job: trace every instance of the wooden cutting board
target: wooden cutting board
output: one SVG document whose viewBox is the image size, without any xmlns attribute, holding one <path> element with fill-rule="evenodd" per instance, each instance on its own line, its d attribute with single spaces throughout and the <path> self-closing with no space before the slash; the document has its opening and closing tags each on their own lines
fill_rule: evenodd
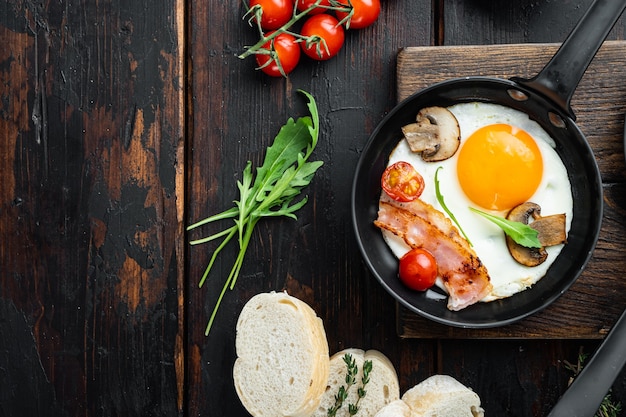
<svg viewBox="0 0 626 417">
<path fill-rule="evenodd" d="M 572 106 L 577 118 L 577 123 L 585 135 L 596 155 L 604 183 L 605 210 L 600 239 L 591 261 L 576 283 L 554 303 L 543 311 L 512 325 L 491 329 L 463 329 L 440 325 L 415 314 L 398 304 L 397 311 L 397 331 L 402 338 L 527 338 L 595 339 L 604 337 L 626 306 L 626 238 L 626 210 L 624 160 L 622 136 L 626 106 L 626 41 L 607 41 L 602 47 L 585 73 L 572 99 Z M 399 101 L 425 87 L 442 80 L 467 76 L 486 76 L 509 78 L 514 76 L 529 77 L 536 75 L 558 49 L 559 44 L 517 44 L 509 45 L 431 47 L 408 47 L 399 52 L 397 63 L 397 94 Z"/>
</svg>

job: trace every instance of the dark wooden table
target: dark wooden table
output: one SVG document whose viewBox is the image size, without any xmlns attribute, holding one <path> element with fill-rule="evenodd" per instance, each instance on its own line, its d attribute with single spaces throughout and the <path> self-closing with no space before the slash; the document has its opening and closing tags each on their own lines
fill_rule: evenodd
<svg viewBox="0 0 626 417">
<path fill-rule="evenodd" d="M 257 292 L 286 289 L 310 303 L 325 322 L 331 353 L 347 347 L 382 350 L 396 365 L 403 391 L 435 373 L 448 373 L 477 391 L 489 416 L 544 416 L 566 388 L 570 373 L 564 361 L 575 362 L 580 351 L 591 355 L 607 329 L 598 329 L 597 337 L 520 338 L 472 337 L 415 338 L 398 336 L 396 303 L 367 272 L 356 245 L 348 211 L 352 173 L 370 132 L 396 102 L 396 63 L 399 50 L 411 46 L 553 43 L 562 41 L 592 1 L 387 0 L 376 26 L 348 33 L 344 48 L 335 59 L 322 63 L 305 60 L 288 79 L 271 79 L 254 70 L 254 60 L 236 58 L 244 46 L 255 42 L 255 33 L 243 20 L 239 1 L 193 0 L 37 2 L 0 0 L 0 416 L 246 416 L 232 385 L 235 322 L 242 305 Z M 322 134 L 315 157 L 326 162 L 307 191 L 310 199 L 296 220 L 278 219 L 259 223 L 235 289 L 226 294 L 210 336 L 204 337 L 205 324 L 237 251 L 233 245 L 224 251 L 204 288 L 197 286 L 214 246 L 189 246 L 185 225 L 229 207 L 237 196 L 235 183 L 248 159 L 256 164 L 286 118 L 307 112 L 296 90 L 304 89 L 315 95 L 320 110 Z M 620 141 L 603 144 L 595 143 L 605 183 L 605 235 L 594 258 L 597 273 L 622 275 L 624 232 L 624 152 Z M 613 388 L 613 400 L 626 402 L 626 376 L 623 372 Z M 609 39 L 624 39 L 624 22 L 620 19 Z M 608 321 L 626 304 L 617 302 Z"/>
</svg>

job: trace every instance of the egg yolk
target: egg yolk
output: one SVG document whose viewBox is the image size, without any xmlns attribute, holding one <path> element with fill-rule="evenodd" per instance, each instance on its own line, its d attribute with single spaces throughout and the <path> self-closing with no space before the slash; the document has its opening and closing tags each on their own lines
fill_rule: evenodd
<svg viewBox="0 0 626 417">
<path fill-rule="evenodd" d="M 461 187 L 469 199 L 483 208 L 491 210 L 507 210 L 529 200 L 540 184 L 543 173 L 543 162 L 540 150 L 532 137 L 523 130 L 507 124 L 495 124 L 481 127 L 467 139 L 459 151 L 457 166 L 457 174 Z"/>
</svg>

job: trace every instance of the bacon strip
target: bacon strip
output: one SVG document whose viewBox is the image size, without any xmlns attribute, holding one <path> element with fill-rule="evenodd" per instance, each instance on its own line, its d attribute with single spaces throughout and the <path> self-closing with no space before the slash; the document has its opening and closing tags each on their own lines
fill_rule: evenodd
<svg viewBox="0 0 626 417">
<path fill-rule="evenodd" d="M 465 239 L 461 237 L 457 229 L 442 213 L 418 199 L 410 203 L 399 203 L 389 199 L 382 198 L 379 206 L 378 219 L 373 223 L 380 228 L 387 230 L 402 238 L 411 248 L 422 248 L 431 252 L 437 261 L 439 274 L 449 295 L 447 308 L 453 311 L 458 311 L 481 300 L 491 292 L 492 286 L 487 270 Z"/>
<path fill-rule="evenodd" d="M 380 199 L 381 202 L 385 202 L 408 211 L 415 215 L 419 216 L 437 228 L 449 238 L 453 240 L 468 251 L 474 253 L 474 252 L 469 243 L 460 233 L 457 227 L 453 224 L 451 220 L 440 211 L 436 209 L 431 205 L 418 198 L 410 202 L 399 202 L 392 199 L 385 193 L 383 192 Z"/>
</svg>

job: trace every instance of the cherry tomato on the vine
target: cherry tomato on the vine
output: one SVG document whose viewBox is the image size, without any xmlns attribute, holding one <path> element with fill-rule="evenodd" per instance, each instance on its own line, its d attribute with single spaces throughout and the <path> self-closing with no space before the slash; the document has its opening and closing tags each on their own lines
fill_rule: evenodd
<svg viewBox="0 0 626 417">
<path fill-rule="evenodd" d="M 353 8 L 353 14 L 348 22 L 346 22 L 346 27 L 350 29 L 361 29 L 372 25 L 377 19 L 380 13 L 381 7 L 380 0 L 350 0 Z M 341 21 L 348 16 L 348 12 L 336 11 L 337 18 Z"/>
<path fill-rule="evenodd" d="M 272 50 L 272 44 L 278 60 L 280 62 L 280 66 L 272 56 L 267 54 L 256 54 L 256 60 L 259 67 L 265 74 L 275 77 L 285 76 L 295 69 L 299 61 L 301 54 L 300 48 L 293 35 L 286 33 L 281 33 L 274 38 L 263 45 L 263 49 Z M 269 32 L 267 35 L 268 36 L 275 32 Z"/>
<path fill-rule="evenodd" d="M 393 199 L 397 201 L 404 202 L 412 201 L 421 195 L 425 187 L 424 179 L 409 162 L 399 161 L 386 168 L 381 178 L 381 185 L 384 191 Z"/>
<path fill-rule="evenodd" d="M 313 6 L 317 0 L 297 0 L 296 6 L 298 11 L 302 12 Z M 321 0 L 319 4 L 307 14 L 312 15 L 323 13 L 329 9 L 324 8 L 319 6 L 330 6 L 330 0 Z"/>
<path fill-rule="evenodd" d="M 266 30 L 272 30 L 277 29 L 286 24 L 292 18 L 294 7 L 294 0 L 250 0 L 249 5 L 250 9 L 258 5 L 262 10 L 261 21 L 260 23 L 262 28 Z"/>
<path fill-rule="evenodd" d="M 301 35 L 319 41 L 311 42 L 300 42 L 304 53 L 311 58 L 320 61 L 327 60 L 335 56 L 339 52 L 343 45 L 345 37 L 344 29 L 336 18 L 328 14 L 319 14 L 310 17 L 303 25 L 300 33 Z"/>
<path fill-rule="evenodd" d="M 399 277 L 403 284 L 412 289 L 418 291 L 425 291 L 434 285 L 437 275 L 437 264 L 435 259 L 429 251 L 419 248 L 409 250 L 400 260 L 399 267 Z"/>
</svg>

